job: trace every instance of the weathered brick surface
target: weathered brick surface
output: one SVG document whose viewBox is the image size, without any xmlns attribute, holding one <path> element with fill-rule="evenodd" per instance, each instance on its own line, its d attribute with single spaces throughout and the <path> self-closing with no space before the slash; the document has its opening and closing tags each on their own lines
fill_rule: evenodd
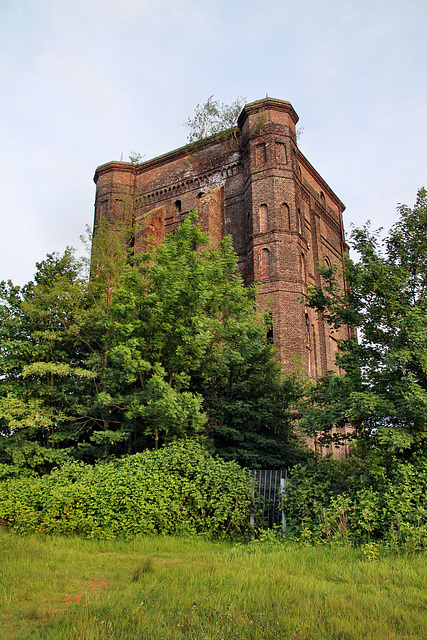
<svg viewBox="0 0 427 640">
<path fill-rule="evenodd" d="M 272 310 L 275 342 L 280 360 L 286 369 L 298 366 L 314 378 L 335 367 L 333 360 L 337 339 L 345 336 L 346 330 L 334 331 L 311 309 L 306 309 L 300 301 L 308 285 L 320 282 L 316 268 L 317 262 L 339 263 L 345 249 L 342 221 L 343 204 L 299 150 L 296 145 L 295 128 L 298 118 L 290 102 L 268 98 L 246 105 L 238 120 L 240 134 L 238 145 L 210 140 L 197 152 L 186 146 L 136 166 L 129 163 L 113 162 L 103 165 L 96 170 L 95 227 L 103 216 L 110 221 L 131 213 L 136 223 L 136 251 L 148 236 L 151 242 L 158 245 L 167 233 L 174 232 L 190 210 L 198 206 L 201 228 L 209 233 L 215 244 L 225 235 L 231 234 L 242 275 L 247 283 L 260 282 L 260 305 Z"/>
</svg>

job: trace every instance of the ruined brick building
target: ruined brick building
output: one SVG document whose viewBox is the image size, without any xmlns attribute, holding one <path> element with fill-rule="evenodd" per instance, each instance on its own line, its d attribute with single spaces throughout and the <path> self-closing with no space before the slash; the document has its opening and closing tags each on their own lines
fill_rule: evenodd
<svg viewBox="0 0 427 640">
<path fill-rule="evenodd" d="M 137 165 L 125 162 L 110 162 L 97 168 L 94 179 L 96 184 L 95 227 L 102 218 L 112 221 L 123 216 L 127 194 L 131 194 L 135 205 L 134 220 L 136 229 L 135 246 L 137 250 L 147 233 L 158 244 L 166 234 L 174 231 L 190 210 L 197 207 L 201 226 L 216 243 L 225 235 L 231 234 L 242 275 L 246 283 L 260 282 L 260 305 L 272 312 L 272 332 L 278 355 L 284 367 L 302 366 L 313 379 L 333 368 L 338 339 L 345 336 L 347 330 L 334 331 L 312 310 L 304 307 L 301 300 L 308 284 L 318 283 L 317 262 L 339 263 L 346 249 L 342 217 L 344 205 L 297 147 L 295 126 L 299 118 L 289 101 L 266 98 L 245 105 L 239 117 L 237 135 L 228 139 L 208 138 L 197 147 L 185 146 Z"/>
</svg>

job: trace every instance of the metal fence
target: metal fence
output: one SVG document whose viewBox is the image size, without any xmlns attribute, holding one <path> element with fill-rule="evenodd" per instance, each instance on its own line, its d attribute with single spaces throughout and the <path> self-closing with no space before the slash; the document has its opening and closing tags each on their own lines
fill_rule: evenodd
<svg viewBox="0 0 427 640">
<path fill-rule="evenodd" d="M 281 509 L 281 496 L 284 492 L 287 479 L 287 470 L 250 470 L 249 473 L 252 484 L 253 484 L 255 503 L 257 507 L 257 511 L 262 520 L 262 525 L 271 528 L 275 525 L 283 526 L 283 530 L 286 525 L 284 513 Z"/>
</svg>

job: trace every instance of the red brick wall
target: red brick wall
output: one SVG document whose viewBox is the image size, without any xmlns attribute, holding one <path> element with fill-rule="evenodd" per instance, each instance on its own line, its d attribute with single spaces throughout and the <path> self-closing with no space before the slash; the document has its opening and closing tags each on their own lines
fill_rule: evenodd
<svg viewBox="0 0 427 640">
<path fill-rule="evenodd" d="M 186 146 L 136 166 L 128 163 L 112 162 L 97 168 L 96 175 L 95 227 L 102 217 L 112 221 L 128 214 L 130 210 L 136 225 L 136 251 L 146 239 L 155 244 L 160 244 L 166 234 L 174 231 L 190 210 L 197 207 L 201 226 L 216 244 L 226 235 L 231 234 L 242 275 L 247 283 L 260 282 L 260 306 L 272 311 L 275 343 L 278 349 L 278 357 L 285 368 L 299 367 L 315 378 L 333 367 L 335 341 L 346 334 L 345 329 L 335 332 L 313 311 L 304 307 L 300 300 L 308 285 L 320 282 L 316 267 L 320 260 L 339 264 L 345 248 L 342 221 L 344 206 L 296 146 L 295 129 L 298 117 L 290 103 L 269 98 L 246 105 L 239 118 L 240 143 L 231 145 L 210 140 L 197 152 Z"/>
</svg>

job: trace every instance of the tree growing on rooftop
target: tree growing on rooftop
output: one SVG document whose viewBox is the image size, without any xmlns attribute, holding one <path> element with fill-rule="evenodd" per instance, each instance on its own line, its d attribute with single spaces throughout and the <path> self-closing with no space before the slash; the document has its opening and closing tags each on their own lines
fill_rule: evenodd
<svg viewBox="0 0 427 640">
<path fill-rule="evenodd" d="M 214 99 L 212 94 L 205 103 L 196 105 L 193 118 L 188 118 L 185 124 L 190 130 L 188 137 L 189 142 L 193 144 L 199 142 L 203 139 L 215 135 L 219 135 L 226 131 L 236 127 L 237 119 L 244 105 L 246 99 L 241 97 L 236 98 L 232 103 L 226 104 Z"/>
</svg>

